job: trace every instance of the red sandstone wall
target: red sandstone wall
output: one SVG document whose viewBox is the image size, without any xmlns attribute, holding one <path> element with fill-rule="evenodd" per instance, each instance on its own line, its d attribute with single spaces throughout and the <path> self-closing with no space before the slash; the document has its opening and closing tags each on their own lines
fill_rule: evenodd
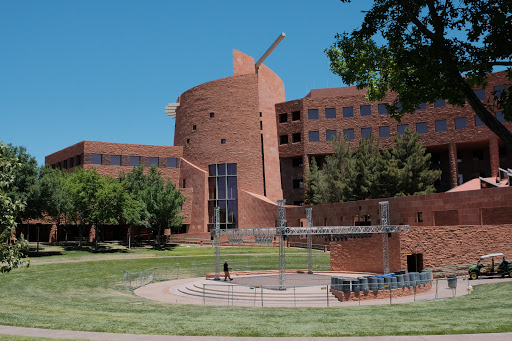
<svg viewBox="0 0 512 341">
<path fill-rule="evenodd" d="M 233 76 L 248 74 L 255 74 L 255 59 L 237 50 L 233 49 Z"/>
<path fill-rule="evenodd" d="M 426 146 L 434 146 L 473 141 L 485 141 L 496 137 L 487 127 L 474 127 L 474 113 L 469 105 L 462 107 L 451 106 L 447 103 L 444 107 L 434 108 L 433 104 L 427 104 L 426 110 L 419 110 L 413 115 L 406 114 L 400 123 L 386 114 L 378 114 L 378 103 L 389 103 L 395 98 L 395 94 L 388 94 L 383 101 L 375 102 L 369 102 L 365 99 L 363 94 L 354 94 L 350 90 L 343 96 L 334 96 L 330 93 L 319 93 L 317 97 L 305 97 L 299 100 L 276 104 L 276 117 L 281 113 L 288 113 L 301 106 L 302 124 L 295 122 L 290 122 L 278 124 L 278 135 L 288 134 L 291 142 L 291 133 L 302 132 L 304 141 L 308 141 L 308 131 L 320 131 L 320 142 L 305 143 L 302 151 L 297 150 L 298 145 L 281 145 L 279 149 L 281 158 L 305 154 L 329 154 L 334 151 L 326 140 L 325 134 L 327 129 L 336 130 L 340 133 L 345 129 L 354 129 L 355 138 L 353 143 L 356 144 L 361 136 L 361 128 L 371 127 L 374 137 L 379 140 L 381 147 L 387 147 L 393 143 L 393 136 L 397 136 L 397 125 L 402 124 L 408 124 L 411 129 L 415 130 L 416 122 L 427 122 L 428 133 L 421 136 L 420 142 Z M 485 103 L 492 104 L 494 86 L 511 83 L 506 78 L 506 71 L 501 71 L 488 76 L 488 85 L 485 90 Z M 455 130 L 454 118 L 467 117 L 467 128 Z M 435 132 L 435 120 L 447 120 L 447 132 Z M 379 138 L 379 126 L 390 126 L 391 137 L 385 138 Z M 360 116 L 360 105 L 372 105 L 372 111 L 370 116 Z M 325 108 L 336 108 L 337 114 L 336 119 L 325 119 Z M 319 120 L 307 120 L 308 109 L 319 109 Z M 343 118 L 342 107 L 354 107 L 354 117 Z M 512 131 L 512 121 L 505 124 L 508 129 Z"/>
<path fill-rule="evenodd" d="M 239 227 L 244 228 L 275 227 L 277 219 L 277 204 L 271 201 L 263 196 L 248 192 L 239 190 L 238 205 Z"/>
<path fill-rule="evenodd" d="M 384 273 L 382 238 L 382 234 L 374 234 L 371 238 L 351 239 L 344 241 L 331 242 L 331 271 L 350 271 L 365 272 Z M 391 238 L 388 238 L 390 272 L 402 270 L 400 259 L 400 239 L 398 234 L 392 234 Z"/>
<path fill-rule="evenodd" d="M 411 232 L 400 234 L 401 245 L 400 256 L 403 267 L 407 268 L 407 254 L 423 254 L 423 263 L 424 267 L 434 267 L 450 265 L 475 263 L 479 256 L 492 253 L 503 252 L 508 258 L 512 258 L 512 244 L 509 239 L 512 234 L 512 224 L 503 224 L 499 225 L 443 226 L 417 226 L 411 227 Z"/>
<path fill-rule="evenodd" d="M 202 84 L 185 92 L 181 96 L 181 102 L 176 114 L 175 145 L 183 145 L 183 157 L 207 172 L 208 165 L 222 163 L 237 163 L 237 178 L 239 190 L 246 190 L 263 195 L 263 171 L 261 157 L 261 146 L 259 124 L 258 93 L 258 83 L 256 73 L 225 78 Z M 221 144 L 221 139 L 226 139 L 226 144 Z M 210 118 L 210 112 L 214 112 L 214 117 Z M 192 130 L 195 124 L 197 130 Z"/>
<path fill-rule="evenodd" d="M 183 194 L 188 195 L 185 205 L 185 209 L 190 205 L 190 211 L 189 228 L 188 233 L 191 235 L 199 234 L 208 232 L 207 229 L 208 218 L 207 203 L 208 198 L 207 185 L 208 176 L 207 172 L 201 169 L 184 159 L 181 159 L 181 173 L 180 184 L 183 185 L 183 179 L 186 179 L 186 187 Z"/>
<path fill-rule="evenodd" d="M 260 133 L 263 134 L 264 159 L 265 169 L 264 173 L 265 179 L 266 196 L 274 202 L 283 199 L 283 193 L 281 187 L 281 180 L 278 145 L 276 120 L 275 109 L 275 104 L 285 100 L 285 94 L 284 85 L 281 79 L 270 69 L 262 64 L 258 70 L 258 84 L 259 110 L 261 114 L 261 129 Z"/>
</svg>

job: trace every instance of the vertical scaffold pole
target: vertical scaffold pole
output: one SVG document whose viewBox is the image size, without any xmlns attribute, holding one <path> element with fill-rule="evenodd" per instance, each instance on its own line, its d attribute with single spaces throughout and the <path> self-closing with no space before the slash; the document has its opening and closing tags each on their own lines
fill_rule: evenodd
<svg viewBox="0 0 512 341">
<path fill-rule="evenodd" d="M 307 237 L 308 258 L 308 274 L 313 274 L 312 252 L 312 234 L 308 232 Z M 308 229 L 312 228 L 312 208 L 306 208 L 307 225 Z"/>
<path fill-rule="evenodd" d="M 214 237 L 215 257 L 215 276 L 214 280 L 220 280 L 220 236 L 219 238 L 220 230 L 220 207 L 215 207 L 214 210 L 215 235 Z"/>
<path fill-rule="evenodd" d="M 382 233 L 383 255 L 383 272 L 388 274 L 390 270 L 389 259 L 389 251 L 388 236 L 387 232 Z M 384 226 L 389 226 L 389 201 L 384 202 L 379 202 L 380 207 L 380 211 L 381 225 Z"/>
<path fill-rule="evenodd" d="M 286 217 L 286 211 L 285 206 L 286 200 L 278 200 L 278 225 L 277 232 L 279 239 L 279 280 L 280 278 L 279 285 L 279 290 L 286 290 L 285 281 L 285 239 Z"/>
</svg>

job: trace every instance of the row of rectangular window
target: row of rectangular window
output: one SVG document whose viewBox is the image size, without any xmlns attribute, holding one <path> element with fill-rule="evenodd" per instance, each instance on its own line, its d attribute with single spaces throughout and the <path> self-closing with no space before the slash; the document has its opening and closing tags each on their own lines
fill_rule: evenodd
<svg viewBox="0 0 512 341">
<path fill-rule="evenodd" d="M 57 163 L 51 165 L 52 168 L 64 169 L 73 168 L 76 166 L 80 166 L 82 161 L 82 155 L 77 155 L 75 156 Z"/>
<path fill-rule="evenodd" d="M 91 164 L 96 165 L 107 165 L 107 161 L 104 154 L 91 154 Z M 110 164 L 108 165 L 115 166 L 122 166 L 122 155 L 110 155 Z M 167 158 L 165 166 L 168 168 L 178 168 L 178 158 Z M 141 156 L 129 156 L 129 163 L 128 165 L 133 167 L 141 164 Z M 148 157 L 148 167 L 154 166 L 159 167 L 160 159 L 159 157 Z"/>
<path fill-rule="evenodd" d="M 455 118 L 454 123 L 456 130 L 467 128 L 467 121 L 465 117 Z M 435 132 L 442 132 L 447 131 L 447 124 L 446 120 L 435 121 Z M 391 137 L 390 126 L 381 126 L 379 129 L 379 138 Z M 424 134 L 428 132 L 428 126 L 427 122 L 416 123 L 416 131 L 420 134 Z M 319 142 L 320 140 L 319 131 L 310 131 L 308 134 L 309 142 Z M 372 128 L 361 128 L 361 138 L 369 138 L 372 134 Z M 344 129 L 343 134 L 348 140 L 354 140 L 354 129 Z M 337 130 L 326 130 L 326 141 L 330 141 L 337 136 Z M 408 124 L 397 125 L 397 131 L 398 135 L 403 135 L 409 126 Z M 485 125 L 478 116 L 474 116 L 475 127 L 483 126 Z M 503 123 L 505 122 L 503 112 L 496 112 L 497 120 Z M 285 135 L 287 139 L 287 135 Z"/>
<path fill-rule="evenodd" d="M 300 115 L 300 111 L 295 111 L 291 113 L 291 121 L 299 121 L 301 117 Z M 286 113 L 281 113 L 283 114 L 279 114 L 279 123 L 284 123 L 288 122 L 288 114 Z"/>
<path fill-rule="evenodd" d="M 354 117 L 354 108 L 351 106 L 342 108 L 342 114 L 344 118 L 349 118 Z M 336 119 L 336 108 L 325 108 L 325 119 Z M 308 120 L 314 120 L 319 119 L 319 109 L 308 109 Z M 360 116 L 371 116 L 371 105 L 362 105 L 360 108 Z M 473 91 L 480 101 L 485 100 L 485 89 L 479 89 Z M 378 104 L 378 114 L 387 114 L 388 112 L 385 102 Z M 505 85 L 502 85 L 494 87 L 494 92 L 497 97 L 500 97 L 502 92 L 505 90 Z M 443 99 L 439 99 L 433 102 L 434 108 L 444 107 L 447 102 Z M 286 113 L 279 114 L 279 123 L 285 123 L 288 121 L 288 117 Z M 416 110 L 426 110 L 426 103 L 421 103 Z M 292 112 L 292 121 L 296 120 L 300 120 L 300 112 L 297 112 L 299 116 L 294 119 Z M 401 103 L 397 103 L 397 111 L 401 112 Z"/>
</svg>

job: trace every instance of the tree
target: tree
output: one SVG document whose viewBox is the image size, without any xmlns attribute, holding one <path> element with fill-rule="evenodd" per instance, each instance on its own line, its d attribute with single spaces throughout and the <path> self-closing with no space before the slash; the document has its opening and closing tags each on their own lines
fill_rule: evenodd
<svg viewBox="0 0 512 341">
<path fill-rule="evenodd" d="M 396 98 L 387 106 L 389 114 L 400 120 L 405 113 L 413 114 L 421 103 L 432 103 L 437 99 L 446 99 L 451 105 L 462 106 L 467 102 L 482 121 L 512 150 L 512 133 L 493 116 L 490 110 L 494 107 L 502 111 L 508 121 L 512 121 L 512 85 L 508 86 L 503 92 L 495 93 L 493 103 L 482 103 L 474 92 L 474 87 L 486 87 L 486 76 L 497 66 L 507 66 L 507 77 L 512 80 L 512 39 L 512 22 L 511 18 L 512 4 L 509 0 L 491 0 L 487 1 L 471 0 L 452 1 L 428 0 L 380 0 L 366 13 L 361 28 L 349 33 L 337 34 L 335 44 L 325 51 L 329 57 L 331 71 L 340 76 L 346 84 L 356 84 L 359 89 L 367 88 L 368 100 L 382 100 L 388 92 L 396 93 Z M 385 43 L 379 46 L 373 38 L 380 37 Z M 350 4 L 351 0 L 340 0 Z"/>
<path fill-rule="evenodd" d="M 25 204 L 25 208 L 17 214 L 17 222 L 18 224 L 29 219 L 35 219 L 40 217 L 40 211 L 41 213 L 37 192 L 37 187 L 38 167 L 36 159 L 34 157 L 27 153 L 26 148 L 22 146 L 15 146 L 8 144 L 2 149 L 1 156 L 11 159 L 16 159 L 19 166 L 15 168 L 13 172 L 14 179 L 6 194 L 10 197 Z"/>
<path fill-rule="evenodd" d="M 169 179 L 166 184 L 161 174 L 156 167 L 152 166 L 145 175 L 144 168 L 141 164 L 139 167 L 134 167 L 132 171 L 121 175 L 121 180 L 124 186 L 133 197 L 141 203 L 143 210 L 138 226 L 144 226 L 149 228 L 156 232 L 157 236 L 156 241 L 157 246 L 160 247 L 160 236 L 163 229 L 180 226 L 183 218 L 179 213 L 185 198 Z"/>
<path fill-rule="evenodd" d="M 387 197 L 435 193 L 434 183 L 441 174 L 441 170 L 430 170 L 430 155 L 418 141 L 420 135 L 407 129 L 405 134 L 395 138 L 395 145 L 389 150 L 379 150 L 379 144 L 375 142 L 372 137 L 360 139 L 357 152 L 354 152 L 345 139 L 333 140 L 334 154 L 327 156 L 323 168 L 319 169 L 313 157 L 310 170 L 306 170 L 306 201 L 310 204 L 318 204 L 371 199 Z"/>
<path fill-rule="evenodd" d="M 395 146 L 385 153 L 388 157 L 386 171 L 382 173 L 383 175 L 382 183 L 387 186 L 390 196 L 400 196 L 426 194 L 435 192 L 434 182 L 441 176 L 442 171 L 430 169 L 431 161 L 431 154 L 426 152 L 425 147 L 418 143 L 420 135 L 410 129 L 406 129 L 406 134 L 395 137 Z"/>
<path fill-rule="evenodd" d="M 19 199 L 14 198 L 13 185 L 16 181 L 15 176 L 16 172 L 20 165 L 15 157 L 9 157 L 8 148 L 10 148 L 0 141 L 0 272 L 8 272 L 20 266 L 24 263 L 24 256 L 23 252 L 28 249 L 28 243 L 24 240 L 23 235 L 17 240 L 14 234 L 17 223 L 17 215 L 24 210 L 24 203 Z"/>
</svg>

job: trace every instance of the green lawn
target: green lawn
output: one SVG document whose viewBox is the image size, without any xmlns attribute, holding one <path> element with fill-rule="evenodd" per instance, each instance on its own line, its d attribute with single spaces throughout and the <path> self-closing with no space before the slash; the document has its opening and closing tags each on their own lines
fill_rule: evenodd
<svg viewBox="0 0 512 341">
<path fill-rule="evenodd" d="M 176 249 L 158 252 L 154 251 L 140 251 L 160 255 L 185 257 L 125 259 L 88 262 L 43 264 L 16 270 L 7 274 L 0 274 L 0 300 L 2 304 L 0 311 L 0 324 L 18 326 L 105 332 L 149 334 L 238 336 L 345 336 L 447 334 L 495 332 L 512 332 L 511 320 L 512 283 L 476 286 L 474 294 L 462 298 L 440 301 L 398 305 L 389 305 L 343 308 L 262 308 L 201 306 L 166 304 L 145 300 L 124 289 L 121 283 L 122 274 L 125 269 L 133 272 L 153 267 L 171 269 L 177 267 L 184 268 L 206 263 L 213 269 L 213 256 L 198 256 L 208 252 L 214 253 L 211 248 L 181 247 Z M 253 256 L 250 267 L 278 268 L 277 248 L 255 248 L 252 252 L 260 253 L 264 250 L 274 251 L 275 256 Z M 241 253 L 240 248 L 222 248 L 222 256 L 235 264 L 245 264 L 248 255 L 230 256 L 225 255 Z M 328 254 L 317 252 L 317 264 L 328 264 Z M 72 251 L 65 255 L 47 257 L 55 261 L 63 257 L 73 259 Z M 288 257 L 291 261 L 304 262 L 305 256 Z M 95 254 L 91 257 L 101 258 Z"/>
</svg>

